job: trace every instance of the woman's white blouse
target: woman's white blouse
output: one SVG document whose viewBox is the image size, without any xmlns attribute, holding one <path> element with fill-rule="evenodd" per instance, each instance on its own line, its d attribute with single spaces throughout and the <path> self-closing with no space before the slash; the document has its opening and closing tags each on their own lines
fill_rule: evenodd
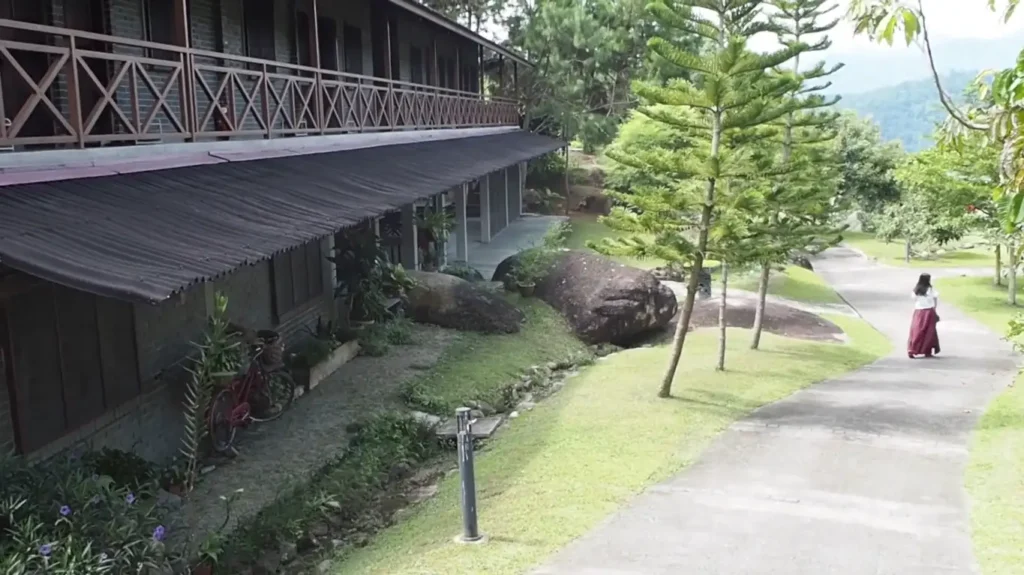
<svg viewBox="0 0 1024 575">
<path fill-rule="evenodd" d="M 938 292 L 933 288 L 929 288 L 926 294 L 922 296 L 920 296 L 912 292 L 912 296 L 915 302 L 915 309 L 931 309 L 937 306 Z"/>
</svg>

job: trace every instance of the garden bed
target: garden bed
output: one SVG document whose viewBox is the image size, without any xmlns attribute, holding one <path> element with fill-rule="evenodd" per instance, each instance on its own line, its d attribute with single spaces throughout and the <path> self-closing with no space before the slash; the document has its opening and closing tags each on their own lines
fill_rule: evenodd
<svg viewBox="0 0 1024 575">
<path fill-rule="evenodd" d="M 296 384 L 296 393 L 299 398 L 315 388 L 339 369 L 358 355 L 360 348 L 359 340 L 352 340 L 342 344 L 333 350 L 327 358 L 310 367 L 295 367 L 292 371 Z"/>
</svg>

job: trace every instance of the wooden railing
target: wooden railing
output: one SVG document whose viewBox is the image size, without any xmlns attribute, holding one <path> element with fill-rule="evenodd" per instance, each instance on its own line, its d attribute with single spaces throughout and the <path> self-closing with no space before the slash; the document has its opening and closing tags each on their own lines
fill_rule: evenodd
<svg viewBox="0 0 1024 575">
<path fill-rule="evenodd" d="M 358 132 L 518 125 L 520 112 L 515 101 L 459 91 L 219 53 L 0 19 L 0 148 L 8 150 L 27 147 L 79 147 L 114 143 L 135 144 L 248 137 L 268 138 Z"/>
</svg>

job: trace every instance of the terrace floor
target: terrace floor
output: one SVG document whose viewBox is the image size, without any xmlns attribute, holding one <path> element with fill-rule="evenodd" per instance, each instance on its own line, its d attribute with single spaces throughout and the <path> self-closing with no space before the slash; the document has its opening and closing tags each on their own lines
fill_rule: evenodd
<svg viewBox="0 0 1024 575">
<path fill-rule="evenodd" d="M 468 265 L 481 273 L 486 280 L 490 280 L 497 266 L 505 259 L 521 250 L 541 243 L 548 231 L 569 218 L 562 216 L 554 216 L 534 214 L 524 214 L 521 218 L 510 222 L 508 226 L 493 236 L 490 242 L 485 244 L 480 241 L 481 233 L 479 218 L 469 218 L 467 227 L 469 231 Z M 457 261 L 455 241 L 448 241 L 447 256 L 449 262 Z"/>
</svg>

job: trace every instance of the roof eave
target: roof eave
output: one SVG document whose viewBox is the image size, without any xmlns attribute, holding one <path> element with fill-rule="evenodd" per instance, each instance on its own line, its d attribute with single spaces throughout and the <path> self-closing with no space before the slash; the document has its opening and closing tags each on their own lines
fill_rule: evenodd
<svg viewBox="0 0 1024 575">
<path fill-rule="evenodd" d="M 435 10 L 411 0 L 387 0 L 392 4 L 410 13 L 423 18 L 450 31 L 473 41 L 520 64 L 532 67 L 534 65 L 522 56 L 486 38 L 464 26 L 451 20 Z"/>
</svg>

